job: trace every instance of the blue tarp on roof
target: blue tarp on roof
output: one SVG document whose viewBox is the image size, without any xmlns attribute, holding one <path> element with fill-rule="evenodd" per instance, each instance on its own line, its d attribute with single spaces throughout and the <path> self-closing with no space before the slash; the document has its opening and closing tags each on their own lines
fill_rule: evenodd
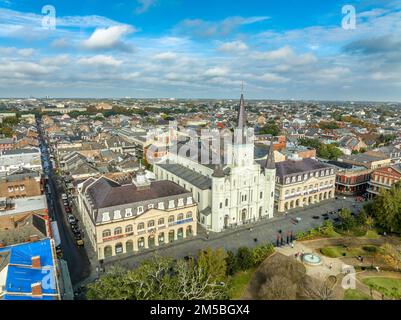
<svg viewBox="0 0 401 320">
<path fill-rule="evenodd" d="M 44 239 L 39 241 L 31 243 L 25 243 L 7 247 L 0 249 L 0 252 L 10 252 L 10 258 L 8 266 L 5 291 L 8 293 L 3 297 L 7 300 L 25 300 L 29 299 L 38 300 L 44 299 L 46 300 L 55 298 L 46 296 L 39 298 L 34 298 L 30 295 L 32 290 L 31 285 L 40 282 L 42 285 L 42 294 L 57 294 L 54 271 L 54 265 L 50 239 Z M 36 256 L 40 256 L 41 269 L 32 269 L 32 257 Z M 13 294 L 26 294 L 22 296 Z"/>
</svg>

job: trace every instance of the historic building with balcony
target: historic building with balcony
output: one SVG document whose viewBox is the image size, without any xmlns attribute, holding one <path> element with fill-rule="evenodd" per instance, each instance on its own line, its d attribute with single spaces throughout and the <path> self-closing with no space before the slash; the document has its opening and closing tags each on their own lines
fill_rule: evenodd
<svg viewBox="0 0 401 320">
<path fill-rule="evenodd" d="M 336 193 L 349 196 L 357 196 L 364 195 L 369 185 L 372 170 L 367 168 L 363 166 L 359 166 L 351 164 L 338 161 L 328 161 L 328 164 L 334 165 L 336 168 Z"/>
<path fill-rule="evenodd" d="M 144 171 L 140 170 L 133 181 L 126 184 L 122 184 L 102 176 L 98 179 L 90 178 L 78 186 L 78 204 L 83 224 L 87 231 L 90 243 L 96 252 L 99 260 L 105 259 L 122 254 L 132 253 L 156 247 L 182 239 L 189 238 L 197 235 L 197 204 L 194 200 L 192 194 L 175 183 L 168 181 L 148 182 Z"/>
<path fill-rule="evenodd" d="M 275 200 L 275 205 L 278 212 L 285 212 L 292 209 L 303 207 L 326 200 L 331 199 L 335 197 L 335 171 L 333 167 L 329 165 L 310 158 L 304 159 L 298 158 L 282 162 L 276 163 L 276 177 Z"/>
<path fill-rule="evenodd" d="M 369 186 L 367 190 L 370 198 L 372 198 L 377 195 L 380 194 L 381 190 L 390 190 L 393 185 L 401 180 L 401 164 L 395 164 L 394 166 L 388 167 L 379 168 L 373 171 L 371 175 L 371 179 L 369 183 Z"/>
</svg>

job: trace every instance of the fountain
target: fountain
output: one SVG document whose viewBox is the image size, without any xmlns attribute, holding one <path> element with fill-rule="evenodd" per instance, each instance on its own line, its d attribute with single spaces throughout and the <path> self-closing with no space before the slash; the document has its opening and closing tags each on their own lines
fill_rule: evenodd
<svg viewBox="0 0 401 320">
<path fill-rule="evenodd" d="M 311 253 L 306 253 L 308 254 L 304 254 L 302 259 L 305 264 L 313 266 L 317 266 L 322 264 L 322 259 L 318 255 Z"/>
</svg>

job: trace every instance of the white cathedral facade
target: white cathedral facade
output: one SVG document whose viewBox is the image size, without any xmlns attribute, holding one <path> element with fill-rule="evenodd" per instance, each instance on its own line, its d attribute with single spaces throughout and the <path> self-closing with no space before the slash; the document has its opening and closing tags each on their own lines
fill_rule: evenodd
<svg viewBox="0 0 401 320">
<path fill-rule="evenodd" d="M 198 203 L 198 222 L 208 230 L 215 232 L 220 232 L 228 228 L 232 228 L 263 219 L 273 218 L 276 172 L 272 142 L 266 160 L 258 162 L 254 161 L 254 144 L 244 137 L 239 141 L 233 141 L 227 148 L 225 152 L 229 154 L 230 162 L 216 165 L 203 164 L 190 157 L 169 153 L 163 162 L 154 164 L 154 172 L 158 180 L 170 180 L 191 191 L 194 198 Z M 243 133 L 247 132 L 246 123 L 246 116 L 244 99 L 242 94 L 239 108 L 237 122 L 237 130 Z"/>
</svg>

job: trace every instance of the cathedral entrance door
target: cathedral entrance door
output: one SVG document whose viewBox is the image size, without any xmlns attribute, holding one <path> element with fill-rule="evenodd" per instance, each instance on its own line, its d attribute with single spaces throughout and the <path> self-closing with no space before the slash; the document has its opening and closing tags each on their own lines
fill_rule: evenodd
<svg viewBox="0 0 401 320">
<path fill-rule="evenodd" d="M 242 222 L 245 222 L 246 220 L 246 213 L 247 213 L 246 209 L 243 209 L 242 212 L 242 217 L 241 215 L 242 219 Z"/>
<path fill-rule="evenodd" d="M 227 214 L 224 218 L 224 228 L 228 228 L 229 218 L 229 217 Z"/>
</svg>

